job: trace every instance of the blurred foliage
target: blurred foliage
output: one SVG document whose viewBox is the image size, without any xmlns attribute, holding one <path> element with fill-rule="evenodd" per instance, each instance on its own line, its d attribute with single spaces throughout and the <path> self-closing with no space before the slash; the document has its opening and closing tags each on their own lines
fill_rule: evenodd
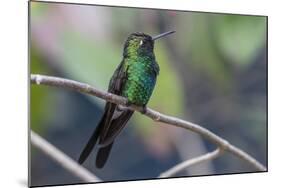
<svg viewBox="0 0 281 188">
<path fill-rule="evenodd" d="M 98 6 L 85 6 L 79 5 L 32 2 L 30 7 L 31 13 L 30 19 L 31 27 L 30 71 L 34 74 L 44 74 L 64 77 L 88 83 L 99 89 L 106 90 L 110 79 L 114 71 L 122 59 L 123 47 L 126 38 L 130 33 L 138 31 L 154 35 L 169 30 L 176 30 L 175 34 L 155 43 L 155 55 L 160 67 L 160 74 L 157 80 L 157 84 L 148 106 L 163 113 L 199 123 L 252 154 L 264 163 L 267 163 L 266 151 L 267 147 L 266 137 L 267 123 L 266 108 L 267 104 L 266 77 L 267 49 L 266 42 L 266 17 L 162 10 L 117 8 Z M 130 122 L 131 128 L 124 130 L 113 150 L 114 162 L 110 163 L 103 173 L 97 170 L 97 174 L 113 180 L 155 177 L 156 174 L 182 160 L 172 145 L 191 145 L 196 141 L 185 143 L 186 139 L 181 129 L 171 129 L 164 126 L 155 126 L 156 122 L 136 113 Z M 44 86 L 31 86 L 31 115 L 30 120 L 32 129 L 49 137 L 51 141 L 58 139 L 61 143 L 61 148 L 68 148 L 73 158 L 77 157 L 84 142 L 88 139 L 80 135 L 87 135 L 97 123 L 102 112 L 104 101 L 92 96 L 77 94 L 67 91 L 54 92 L 57 90 Z M 226 173 L 252 171 L 246 166 L 238 159 L 231 158 L 227 155 L 216 161 L 213 173 Z M 33 164 L 33 170 L 37 176 L 33 180 L 43 181 L 44 177 L 52 176 L 54 181 L 76 180 L 69 176 L 60 178 L 51 174 L 39 176 L 40 168 Z M 206 151 L 213 147 L 207 142 L 200 146 Z M 165 148 L 162 153 L 157 149 L 148 149 L 152 144 L 157 147 Z M 159 160 L 157 152 L 167 156 L 164 161 Z M 130 154 L 126 166 L 121 162 Z M 40 164 L 40 159 L 36 158 L 34 164 Z M 90 169 L 95 170 L 92 164 L 88 164 Z M 196 151 L 191 149 L 187 153 L 192 153 Z M 152 170 L 151 165 L 158 166 Z M 184 144 L 178 143 L 180 139 Z M 130 135 L 134 135 L 132 141 Z"/>
<path fill-rule="evenodd" d="M 217 40 L 218 46 L 221 51 L 226 57 L 239 66 L 246 66 L 253 62 L 260 49 L 265 45 L 266 39 L 265 35 L 266 29 L 266 17 L 241 16 L 233 15 L 228 15 L 223 17 L 217 16 L 213 18 L 215 21 L 212 27 L 214 33 Z"/>
<path fill-rule="evenodd" d="M 221 62 L 218 56 L 211 37 L 210 25 L 209 20 L 210 18 L 206 16 L 196 14 L 193 19 L 197 21 L 198 23 L 194 25 L 189 35 L 190 35 L 191 39 L 190 48 L 186 48 L 190 50 L 188 54 L 191 54 L 191 62 L 195 68 L 201 69 L 218 81 L 219 81 L 226 86 L 229 82 L 230 76 L 228 71 L 224 65 L 223 67 L 223 62 Z"/>
<path fill-rule="evenodd" d="M 50 105 L 49 101 L 52 101 L 52 94 L 49 92 L 47 87 L 40 87 L 32 85 L 31 84 L 30 95 L 30 111 L 31 117 L 30 115 L 31 126 L 34 131 L 39 132 L 43 132 L 44 127 L 42 126 L 44 121 L 47 121 L 49 117 L 48 115 L 50 110 Z M 47 74 L 47 75 L 51 72 L 47 69 L 49 68 L 40 62 L 42 62 L 42 60 L 36 49 L 37 48 L 32 48 L 31 51 L 31 60 L 30 64 L 31 72 L 33 72 L 39 74 Z"/>
<path fill-rule="evenodd" d="M 91 84 L 100 89 L 107 90 L 107 86 L 109 82 L 111 76 L 121 59 L 120 54 L 122 49 L 115 48 L 112 46 L 99 42 L 85 38 L 77 33 L 66 30 L 61 40 L 62 48 L 62 64 L 65 68 L 64 70 L 67 74 L 72 75 L 75 79 Z"/>
<path fill-rule="evenodd" d="M 48 14 L 49 6 L 46 6 L 46 4 L 38 3 L 32 3 L 30 4 L 31 8 L 32 11 L 30 12 L 31 14 L 32 19 L 37 19 L 39 17 L 44 16 L 44 13 Z"/>
</svg>

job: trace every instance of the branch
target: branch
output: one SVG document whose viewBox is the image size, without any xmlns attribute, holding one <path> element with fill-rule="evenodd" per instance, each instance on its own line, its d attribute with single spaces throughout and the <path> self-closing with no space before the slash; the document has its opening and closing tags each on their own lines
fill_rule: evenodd
<svg viewBox="0 0 281 188">
<path fill-rule="evenodd" d="M 231 153 L 240 158 L 251 165 L 257 170 L 262 171 L 266 171 L 266 167 L 264 166 L 255 159 L 245 152 L 231 144 L 226 140 L 218 136 L 212 132 L 204 128 L 199 125 L 170 116 L 162 114 L 154 110 L 148 108 L 144 114 L 145 115 L 156 121 L 183 128 L 197 133 L 215 144 L 223 151 L 227 151 Z M 96 89 L 87 84 L 67 79 L 55 77 L 40 75 L 35 75 L 31 74 L 31 83 L 39 85 L 41 84 L 45 85 L 54 86 L 62 88 L 72 89 L 72 90 L 92 95 L 113 103 L 125 106 L 127 106 L 128 103 L 126 98 Z M 143 112 L 143 108 L 135 105 L 131 105 L 127 107 L 138 112 Z"/>
<path fill-rule="evenodd" d="M 198 164 L 202 162 L 211 160 L 216 158 L 222 154 L 223 154 L 223 150 L 219 148 L 211 152 L 210 152 L 206 154 L 187 160 L 179 164 L 178 164 L 170 169 L 164 172 L 159 175 L 159 178 L 163 178 L 170 177 L 180 172 L 188 167 L 192 166 L 196 164 Z"/>
<path fill-rule="evenodd" d="M 31 137 L 31 142 L 35 147 L 39 149 L 47 155 L 57 162 L 63 167 L 78 177 L 87 182 L 100 182 L 101 180 L 79 164 L 61 151 L 56 148 L 37 134 L 31 130 L 30 139 Z"/>
</svg>

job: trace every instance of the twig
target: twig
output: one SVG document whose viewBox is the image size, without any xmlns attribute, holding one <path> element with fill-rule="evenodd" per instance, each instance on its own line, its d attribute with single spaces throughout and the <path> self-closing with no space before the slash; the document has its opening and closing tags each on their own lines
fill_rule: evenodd
<svg viewBox="0 0 281 188">
<path fill-rule="evenodd" d="M 100 182 L 101 180 L 86 169 L 73 160 L 68 156 L 66 155 L 51 144 L 45 140 L 37 134 L 31 130 L 31 135 L 30 133 L 31 138 L 31 142 L 35 147 L 39 149 L 47 155 L 57 162 L 63 167 L 78 177 L 87 182 Z"/>
<path fill-rule="evenodd" d="M 266 171 L 266 167 L 264 166 L 255 159 L 245 152 L 229 143 L 228 141 L 218 136 L 212 132 L 204 128 L 199 125 L 170 116 L 162 114 L 154 110 L 148 108 L 144 114 L 154 120 L 186 129 L 190 130 L 197 133 L 215 144 L 223 150 L 225 150 L 237 156 L 251 165 L 256 169 L 260 171 Z M 126 106 L 127 104 L 127 99 L 123 97 L 99 90 L 90 86 L 90 85 L 71 80 L 67 79 L 49 76 L 41 75 L 35 75 L 31 74 L 31 83 L 40 85 L 40 84 L 59 87 L 71 89 L 80 92 L 90 94 L 110 102 Z M 136 111 L 143 112 L 143 109 L 144 108 L 132 105 L 127 108 L 129 108 Z"/>
<path fill-rule="evenodd" d="M 215 150 L 206 154 L 187 160 L 179 164 L 178 164 L 170 169 L 164 172 L 159 175 L 159 178 L 163 178 L 170 177 L 178 173 L 187 168 L 196 164 L 198 164 L 202 162 L 214 159 L 220 156 L 223 152 L 223 150 L 219 148 Z"/>
</svg>

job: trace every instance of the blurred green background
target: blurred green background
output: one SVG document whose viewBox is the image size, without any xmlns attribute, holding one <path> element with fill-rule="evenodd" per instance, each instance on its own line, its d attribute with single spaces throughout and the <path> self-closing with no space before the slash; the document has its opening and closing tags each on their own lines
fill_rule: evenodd
<svg viewBox="0 0 281 188">
<path fill-rule="evenodd" d="M 262 16 L 253 16 L 175 11 L 66 4 L 35 2 L 30 2 L 30 71 L 34 74 L 44 74 L 63 77 L 87 83 L 105 91 L 113 72 L 122 59 L 123 45 L 128 35 L 133 32 L 144 32 L 153 36 L 169 30 L 176 30 L 176 33 L 155 43 L 155 54 L 160 67 L 160 72 L 154 92 L 148 106 L 160 112 L 197 123 L 221 136 L 250 154 L 262 163 L 267 166 L 267 18 Z M 155 122 L 136 112 L 125 129 L 117 139 L 108 162 L 102 170 L 96 169 L 94 163 L 95 156 L 94 151 L 84 166 L 105 181 L 125 180 L 155 178 L 163 171 L 182 161 L 202 154 L 215 149 L 214 145 L 189 131 Z M 102 115 L 105 102 L 98 98 L 59 88 L 31 85 L 30 108 L 31 129 L 45 138 L 72 158 L 76 160 Z M 31 186 L 42 185 L 79 183 L 83 182 L 36 149 L 31 147 Z M 238 158 L 226 153 L 220 158 L 191 167 L 176 176 L 187 176 L 248 172 L 255 172 L 253 168 Z"/>
</svg>

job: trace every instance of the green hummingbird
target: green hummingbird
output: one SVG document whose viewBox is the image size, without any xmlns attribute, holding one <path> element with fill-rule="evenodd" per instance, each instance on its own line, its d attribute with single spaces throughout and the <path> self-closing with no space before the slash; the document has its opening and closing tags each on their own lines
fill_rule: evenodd
<svg viewBox="0 0 281 188">
<path fill-rule="evenodd" d="M 154 41 L 175 32 L 176 31 L 169 31 L 153 37 L 140 32 L 132 33 L 127 39 L 124 46 L 123 55 L 123 59 L 115 71 L 109 83 L 108 92 L 125 97 L 128 101 L 128 104 L 132 104 L 142 106 L 145 111 L 148 102 L 152 94 L 156 81 L 157 76 L 159 73 L 159 66 L 156 61 L 154 53 Z M 106 102 L 104 113 L 99 123 L 82 152 L 78 161 L 81 165 L 86 159 L 98 141 L 98 150 L 96 160 L 96 168 L 102 168 L 107 160 L 116 137 L 124 127 L 134 112 L 134 111 L 125 108 L 121 108 L 120 106 L 110 102 Z"/>
</svg>

